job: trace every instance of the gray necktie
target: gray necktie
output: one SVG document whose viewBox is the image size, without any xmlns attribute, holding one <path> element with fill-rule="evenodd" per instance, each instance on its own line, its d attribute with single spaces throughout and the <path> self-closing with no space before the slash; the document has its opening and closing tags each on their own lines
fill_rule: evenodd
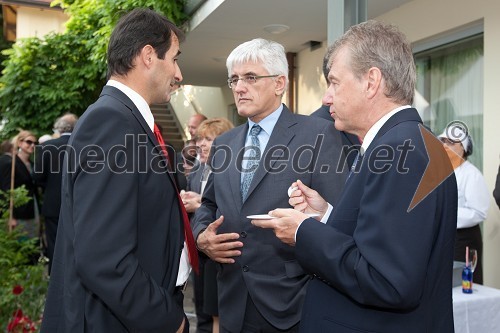
<svg viewBox="0 0 500 333">
<path fill-rule="evenodd" d="M 252 128 L 250 132 L 251 143 L 251 147 L 250 152 L 248 156 L 250 158 L 248 161 L 241 185 L 241 190 L 242 200 L 245 201 L 252 180 L 256 169 L 258 165 L 261 158 L 260 143 L 258 135 L 262 129 L 259 125 L 255 124 Z M 248 149 L 249 145 L 245 148 Z"/>
</svg>

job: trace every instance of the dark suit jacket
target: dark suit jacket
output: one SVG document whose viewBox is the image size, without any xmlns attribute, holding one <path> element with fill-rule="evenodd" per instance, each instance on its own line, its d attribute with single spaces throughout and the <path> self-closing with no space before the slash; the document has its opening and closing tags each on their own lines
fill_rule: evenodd
<svg viewBox="0 0 500 333">
<path fill-rule="evenodd" d="M 28 192 L 28 197 L 32 199 L 27 203 L 21 206 L 15 207 L 13 211 L 13 215 L 15 219 L 33 219 L 35 216 L 34 202 L 35 190 L 34 182 L 30 172 L 21 159 L 16 156 L 16 160 L 14 178 L 14 189 L 24 185 Z M 0 190 L 9 192 L 11 184 L 12 156 L 5 154 L 0 157 Z"/>
<path fill-rule="evenodd" d="M 63 161 L 69 138 L 69 135 L 64 135 L 60 137 L 52 140 L 45 141 L 45 143 L 37 147 L 35 154 L 34 174 L 33 175 L 38 185 L 42 187 L 44 191 L 43 202 L 41 213 L 47 217 L 58 218 L 61 204 L 61 180 Z"/>
<path fill-rule="evenodd" d="M 499 167 L 496 179 L 495 187 L 493 193 L 494 198 L 499 208 L 500 208 L 500 165 Z"/>
<path fill-rule="evenodd" d="M 340 199 L 326 225 L 308 219 L 302 223 L 297 232 L 296 256 L 304 268 L 318 277 L 312 280 L 308 287 L 301 325 L 301 332 L 453 332 L 452 291 L 452 277 L 453 255 L 457 210 L 457 187 L 455 177 L 453 173 L 414 208 L 408 212 L 409 206 L 429 161 L 420 130 L 421 121 L 416 109 L 405 109 L 394 115 L 384 124 L 363 156 L 360 171 L 350 176 Z M 382 156 L 381 150 L 393 152 L 393 162 L 375 162 L 377 152 Z M 435 162 L 452 170 L 444 149 Z M 407 139 L 413 148 L 403 157 L 401 147 Z M 389 166 L 388 170 L 380 170 L 381 166 Z"/>
<path fill-rule="evenodd" d="M 292 114 L 285 106 L 276 124 L 251 183 L 246 201 L 242 202 L 240 191 L 242 154 L 248 129 L 248 123 L 223 134 L 215 139 L 212 146 L 211 159 L 212 172 L 205 189 L 201 206 L 196 212 L 194 219 L 194 231 L 195 237 L 214 220 L 224 214 L 224 221 L 219 229 L 219 233 L 235 232 L 240 234 L 240 240 L 244 243 L 241 256 L 235 257 L 236 263 L 219 265 L 218 283 L 219 297 L 219 312 L 221 326 L 233 332 L 240 332 L 245 312 L 247 298 L 249 295 L 260 312 L 271 324 L 281 329 L 287 329 L 299 322 L 306 284 L 310 279 L 296 260 L 294 248 L 284 244 L 276 238 L 272 231 L 254 227 L 246 216 L 253 214 L 262 214 L 276 208 L 289 208 L 287 190 L 294 180 L 300 179 L 306 184 L 316 189 L 335 204 L 338 199 L 345 180 L 345 173 L 335 171 L 325 172 L 342 156 L 340 135 L 329 122 L 316 118 Z M 311 159 L 317 163 L 310 163 Z"/>
<path fill-rule="evenodd" d="M 187 179 L 187 187 L 189 191 L 192 191 L 197 193 L 201 193 L 202 177 L 203 171 L 205 167 L 205 163 L 197 163 L 193 168 L 190 173 Z"/>
<path fill-rule="evenodd" d="M 62 205 L 54 259 L 42 327 L 42 332 L 176 332 L 183 319 L 182 296 L 175 292 L 183 234 L 181 212 L 173 181 L 165 167 L 165 161 L 154 135 L 131 100 L 115 87 L 105 86 L 97 102 L 90 106 L 80 119 L 69 141 L 69 154 L 62 175 Z"/>
<path fill-rule="evenodd" d="M 346 157 L 349 168 L 351 167 L 355 159 L 361 145 L 357 136 L 340 130 L 341 135 L 344 153 Z M 331 117 L 330 110 L 329 112 L 330 107 L 326 105 L 322 105 L 322 106 L 312 113 L 311 112 L 311 116 L 313 116 L 328 120 L 334 123 L 334 119 Z"/>
</svg>

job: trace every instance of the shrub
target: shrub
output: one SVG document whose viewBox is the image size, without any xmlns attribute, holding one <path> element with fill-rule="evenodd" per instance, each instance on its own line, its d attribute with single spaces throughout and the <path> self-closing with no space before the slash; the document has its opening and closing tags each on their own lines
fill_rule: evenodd
<svg viewBox="0 0 500 333">
<path fill-rule="evenodd" d="M 7 228 L 9 195 L 10 194 L 0 191 L 0 243 L 0 330 L 6 332 L 37 332 L 40 326 L 48 283 L 45 262 L 41 260 L 33 264 L 31 259 L 40 254 L 38 239 L 29 239 L 15 228 L 11 233 Z M 28 202 L 27 191 L 23 186 L 14 190 L 15 206 Z"/>
</svg>

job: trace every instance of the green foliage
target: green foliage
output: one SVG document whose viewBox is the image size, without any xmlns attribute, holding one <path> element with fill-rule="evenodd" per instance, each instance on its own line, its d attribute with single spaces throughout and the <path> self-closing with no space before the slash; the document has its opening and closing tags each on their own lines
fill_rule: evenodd
<svg viewBox="0 0 500 333">
<path fill-rule="evenodd" d="M 4 25 L 2 24 L 0 27 L 0 51 L 11 47 L 13 43 L 8 41 L 4 38 L 1 36 L 4 36 Z M 0 65 L 6 58 L 6 56 L 0 53 Z M 0 21 L 3 23 L 3 14 L 4 13 L 0 12 Z M 2 68 L 4 67 L 0 67 L 0 70 L 4 69 Z"/>
<path fill-rule="evenodd" d="M 106 79 L 106 48 L 112 29 L 122 14 L 138 7 L 146 7 L 161 12 L 178 25 L 187 19 L 182 10 L 186 0 L 56 0 L 51 5 L 60 5 L 70 17 L 66 25 L 66 32 L 61 34 L 51 33 L 42 39 L 35 37 L 17 40 L 13 47 L 2 52 L 8 58 L 3 63 L 5 68 L 0 79 L 0 116 L 7 121 L 0 139 L 11 137 L 21 128 L 32 130 L 38 135 L 50 133 L 54 120 L 65 112 L 80 114 L 96 99 Z"/>
<path fill-rule="evenodd" d="M 37 239 L 28 239 L 16 229 L 9 233 L 7 227 L 9 199 L 10 194 L 0 191 L 0 206 L 3 212 L 0 221 L 0 330 L 10 332 L 16 329 L 8 330 L 7 325 L 13 326 L 18 323 L 17 330 L 22 323 L 24 328 L 28 324 L 35 332 L 38 328 L 42 314 L 48 285 L 48 280 L 44 263 L 31 264 L 32 258 L 36 257 L 39 252 Z M 23 187 L 13 190 L 15 206 L 22 205 L 30 200 L 27 190 Z"/>
</svg>

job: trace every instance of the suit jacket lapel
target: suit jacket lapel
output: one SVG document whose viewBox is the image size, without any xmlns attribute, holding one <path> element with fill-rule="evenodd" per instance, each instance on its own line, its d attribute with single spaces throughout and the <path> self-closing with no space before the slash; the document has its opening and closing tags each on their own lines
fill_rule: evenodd
<svg viewBox="0 0 500 333">
<path fill-rule="evenodd" d="M 230 186 L 232 193 L 232 197 L 234 198 L 236 207 L 241 208 L 242 204 L 241 191 L 241 168 L 243 152 L 247 131 L 248 133 L 248 122 L 247 124 L 239 127 L 234 140 L 232 140 L 230 144 L 231 157 L 231 166 L 228 170 L 228 175 Z"/>
<path fill-rule="evenodd" d="M 288 145 L 295 135 L 290 128 L 297 123 L 292 114 L 286 106 L 283 106 L 283 110 L 274 128 L 270 138 L 262 156 L 261 160 L 252 180 L 248 193 L 247 198 L 251 195 L 253 191 L 263 179 L 267 173 L 266 168 L 264 168 L 264 158 L 269 150 L 273 147 L 282 146 L 287 147 Z M 277 150 L 273 155 L 272 161 L 265 167 L 272 169 L 273 165 L 279 161 L 284 156 L 279 154 L 280 150 Z"/>
<path fill-rule="evenodd" d="M 176 183 L 173 177 L 169 171 L 168 173 L 167 163 L 169 163 L 162 151 L 156 138 L 140 112 L 132 101 L 123 92 L 116 88 L 111 86 L 105 86 L 102 91 L 101 95 L 106 94 L 110 95 L 116 98 L 122 102 L 131 112 L 141 126 L 148 137 L 149 141 L 153 144 L 154 148 L 164 161 L 166 171 L 175 188 L 176 187 Z"/>
</svg>

